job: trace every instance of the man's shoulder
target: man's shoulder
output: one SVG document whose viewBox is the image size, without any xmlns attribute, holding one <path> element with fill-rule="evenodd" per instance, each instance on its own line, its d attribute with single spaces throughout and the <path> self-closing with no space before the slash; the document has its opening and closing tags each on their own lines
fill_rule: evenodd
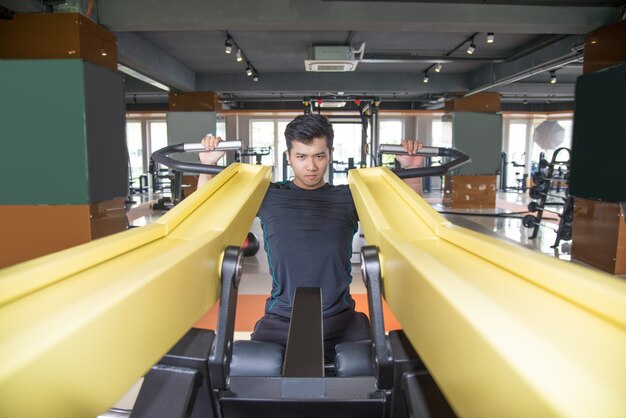
<svg viewBox="0 0 626 418">
<path fill-rule="evenodd" d="M 283 190 L 287 189 L 291 189 L 290 184 L 292 182 L 288 181 L 283 181 L 279 182 L 270 182 L 269 189 L 283 189 Z"/>
</svg>

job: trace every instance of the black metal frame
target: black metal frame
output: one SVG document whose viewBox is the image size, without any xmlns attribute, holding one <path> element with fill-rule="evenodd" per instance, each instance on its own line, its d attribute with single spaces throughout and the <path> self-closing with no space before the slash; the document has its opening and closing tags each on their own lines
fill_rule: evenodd
<svg viewBox="0 0 626 418">
<path fill-rule="evenodd" d="M 393 358 L 388 348 L 385 333 L 382 302 L 381 275 L 381 267 L 379 257 L 379 252 L 377 246 L 364 246 L 361 250 L 361 268 L 362 276 L 366 286 L 368 294 L 368 302 L 370 325 L 370 330 L 375 361 L 375 373 L 377 381 L 377 387 L 380 389 L 391 389 L 393 386 Z"/>
<path fill-rule="evenodd" d="M 206 174 L 218 174 L 226 168 L 223 166 L 206 165 L 199 163 L 192 163 L 180 161 L 174 159 L 168 156 L 174 153 L 183 153 L 188 152 L 185 148 L 186 144 L 182 143 L 167 146 L 152 153 L 152 157 L 154 161 L 175 170 L 182 172 L 186 172 Z"/>
<path fill-rule="evenodd" d="M 412 155 L 434 157 L 439 156 L 452 158 L 452 160 L 438 166 L 423 167 L 407 169 L 399 168 L 395 168 L 391 170 L 401 179 L 413 178 L 431 176 L 440 176 L 445 174 L 452 170 L 457 169 L 471 161 L 470 157 L 464 153 L 458 150 L 450 148 L 432 147 L 423 147 Z M 377 161 L 378 165 L 382 165 L 382 154 L 409 155 L 400 145 L 380 145 Z"/>
<path fill-rule="evenodd" d="M 233 346 L 238 287 L 241 279 L 241 275 L 243 258 L 243 252 L 240 247 L 228 246 L 224 252 L 224 257 L 222 262 L 221 277 L 222 284 L 219 311 L 218 312 L 217 331 L 214 346 L 208 362 L 209 366 L 209 370 L 214 389 L 226 389 L 228 386 L 228 379 L 232 354 L 232 346 Z"/>
</svg>

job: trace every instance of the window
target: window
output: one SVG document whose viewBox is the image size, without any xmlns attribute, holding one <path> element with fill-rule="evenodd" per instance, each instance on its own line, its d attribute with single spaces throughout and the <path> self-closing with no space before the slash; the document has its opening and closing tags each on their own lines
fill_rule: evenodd
<svg viewBox="0 0 626 418">
<path fill-rule="evenodd" d="M 437 120 L 433 120 L 431 124 L 431 142 L 432 146 L 437 147 L 441 147 L 448 148 L 452 147 L 452 122 L 448 121 Z"/>
<path fill-rule="evenodd" d="M 333 157 L 333 166 L 334 170 L 333 177 L 333 184 L 337 185 L 342 184 L 347 184 L 347 171 L 349 164 L 349 159 L 352 158 L 354 166 L 359 166 L 361 157 L 362 127 L 361 123 L 337 123 L 333 125 L 335 135 L 333 144 L 334 148 Z"/>
<path fill-rule="evenodd" d="M 404 137 L 404 125 L 402 120 L 380 120 L 379 137 L 380 135 L 379 142 L 381 144 L 400 144 Z"/>
<path fill-rule="evenodd" d="M 285 180 L 283 174 L 283 154 L 286 149 L 284 134 L 285 129 L 290 120 L 279 120 L 281 119 L 267 120 L 256 119 L 250 121 L 250 147 L 256 148 L 261 147 L 271 147 L 271 151 L 269 155 L 263 156 L 261 162 L 264 165 L 268 165 L 273 167 L 273 181 L 280 181 Z M 249 159 L 244 162 L 256 163 L 254 157 L 243 157 Z M 287 178 L 294 174 L 288 170 Z"/>
<path fill-rule="evenodd" d="M 527 129 L 528 125 L 526 122 L 510 121 L 508 128 L 508 145 L 506 150 L 508 163 L 506 167 L 507 188 L 521 188 L 525 173 L 527 173 L 526 166 Z"/>
<path fill-rule="evenodd" d="M 379 127 L 379 144 L 400 144 L 404 138 L 404 124 L 402 120 L 381 120 Z M 382 155 L 382 165 L 394 165 L 394 156 L 389 154 Z"/>
<path fill-rule="evenodd" d="M 132 179 L 136 179 L 145 172 L 143 153 L 143 145 L 142 122 L 127 122 L 126 127 L 126 134 L 130 168 L 130 176 Z"/>
<path fill-rule="evenodd" d="M 149 155 L 158 150 L 167 146 L 167 125 L 165 121 L 149 121 L 149 142 L 150 146 L 148 151 Z"/>
</svg>

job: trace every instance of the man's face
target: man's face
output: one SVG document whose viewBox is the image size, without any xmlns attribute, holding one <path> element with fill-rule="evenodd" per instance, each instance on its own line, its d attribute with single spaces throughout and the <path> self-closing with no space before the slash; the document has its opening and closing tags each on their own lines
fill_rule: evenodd
<svg viewBox="0 0 626 418">
<path fill-rule="evenodd" d="M 288 154 L 289 160 L 295 175 L 294 183 L 299 187 L 305 189 L 315 189 L 325 185 L 324 176 L 330 162 L 331 150 L 328 148 L 326 138 L 314 138 L 308 145 L 298 141 L 292 141 L 292 147 Z"/>
</svg>

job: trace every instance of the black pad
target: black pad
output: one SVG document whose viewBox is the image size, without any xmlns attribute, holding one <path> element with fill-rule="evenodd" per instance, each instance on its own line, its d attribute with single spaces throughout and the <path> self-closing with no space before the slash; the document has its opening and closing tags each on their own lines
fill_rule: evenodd
<svg viewBox="0 0 626 418">
<path fill-rule="evenodd" d="M 372 342 L 369 340 L 341 343 L 336 345 L 335 369 L 335 373 L 337 377 L 374 376 L 374 369 L 372 347 Z"/>
<path fill-rule="evenodd" d="M 256 341 L 234 341 L 230 371 L 230 376 L 281 376 L 284 357 L 284 347 L 276 343 Z"/>
</svg>

